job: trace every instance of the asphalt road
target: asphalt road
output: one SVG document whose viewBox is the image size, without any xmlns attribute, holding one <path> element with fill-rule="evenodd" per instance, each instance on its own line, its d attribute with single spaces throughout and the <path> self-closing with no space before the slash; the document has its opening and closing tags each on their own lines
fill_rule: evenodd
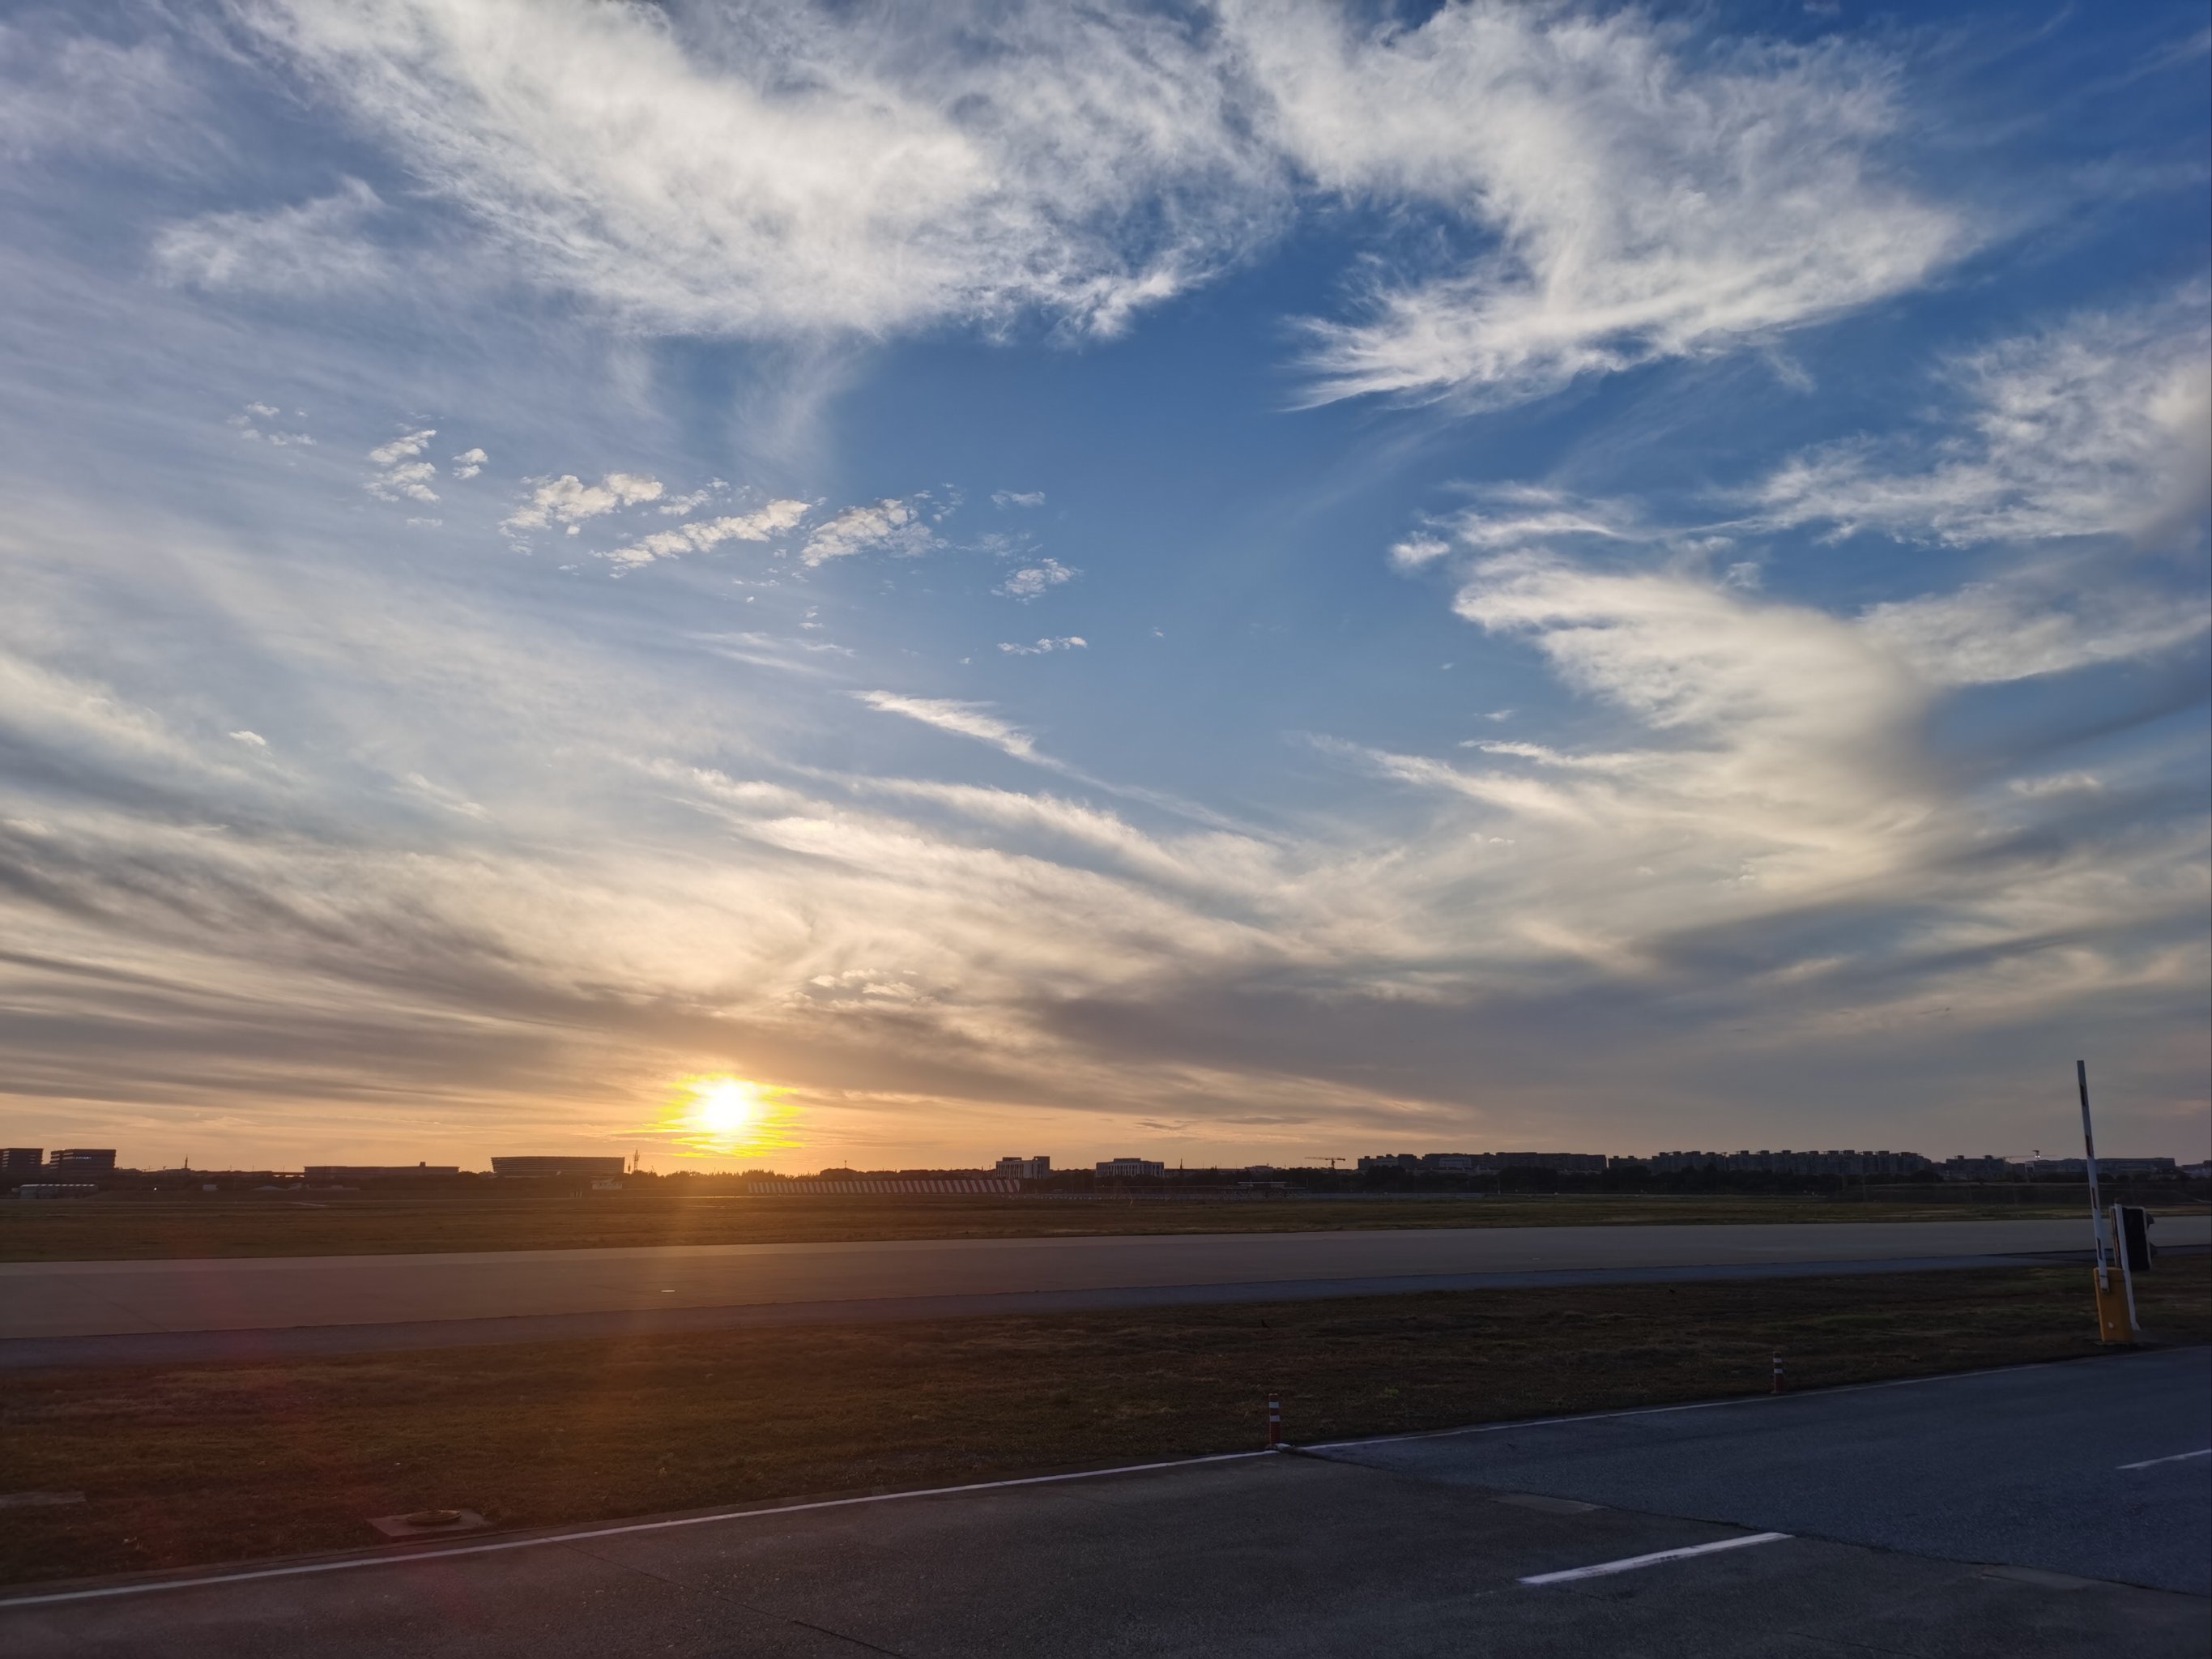
<svg viewBox="0 0 2212 1659">
<path fill-rule="evenodd" d="M 290 1656 L 2202 1656 L 2212 1644 L 2212 1605 L 2200 1595 L 2100 1578 L 2165 1579 L 2206 1535 L 2212 1458 L 2119 1468 L 2211 1446 L 2212 1364 L 2204 1349 L 2122 1357 L 1900 1386 L 1212 1462 L 1044 1483 L 693 1517 L 260 1569 L 0 1601 L 0 1648 L 15 1658 L 287 1659 Z M 1583 1571 L 1656 1554 L 1666 1559 L 1594 1577 Z"/>
<path fill-rule="evenodd" d="M 1435 1481 L 1522 1490 L 1632 1510 L 1657 1510 L 1750 1528 L 1839 1539 L 1923 1555 L 2002 1562 L 2212 1597 L 2212 1455 L 2129 1469 L 2136 1462 L 2212 1449 L 2212 1349 L 2195 1346 L 2102 1362 L 2015 1369 L 1945 1383 L 1882 1386 L 1351 1445 L 1320 1454 Z"/>
<path fill-rule="evenodd" d="M 1580 1280 L 1975 1265 L 2004 1255 L 2077 1252 L 2086 1245 L 2087 1224 L 2066 1219 L 1946 1222 L 1515 1228 L 732 1245 L 497 1253 L 0 1264 L 0 1366 L 228 1357 L 237 1352 L 333 1352 L 462 1341 L 532 1340 L 807 1319 L 1041 1311 L 1068 1307 L 1373 1293 L 1535 1282 L 1529 1275 L 1576 1274 Z M 2162 1218 L 2158 1243 L 2167 1249 L 2212 1242 L 2212 1218 Z M 204 1333 L 307 1332 L 295 1344 L 225 1345 Z"/>
</svg>

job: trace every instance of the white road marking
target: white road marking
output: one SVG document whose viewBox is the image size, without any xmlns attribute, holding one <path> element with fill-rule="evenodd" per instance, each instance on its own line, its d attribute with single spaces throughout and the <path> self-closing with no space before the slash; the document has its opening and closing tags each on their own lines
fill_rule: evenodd
<svg viewBox="0 0 2212 1659">
<path fill-rule="evenodd" d="M 1168 1460 L 1076 1473 L 984 1481 L 956 1486 L 719 1511 L 714 1513 L 592 1528 L 467 1546 L 380 1553 L 245 1571 L 33 1595 L 0 1599 L 0 1614 L 18 1607 L 80 1601 L 478 1555 L 738 1521 L 933 1497 L 1054 1484 L 1272 1456 L 1271 1451 L 1259 1450 Z"/>
<path fill-rule="evenodd" d="M 1778 1532 L 1765 1532 L 1700 1545 L 1655 1553 L 1577 1568 L 1521 1577 L 1518 1582 L 1526 1586 L 1540 1586 L 1611 1575 L 1664 1563 L 1785 1540 L 1791 1535 Z"/>
<path fill-rule="evenodd" d="M 2199 1458 L 2212 1456 L 2212 1447 L 2194 1451 L 2150 1459 L 2118 1467 L 2124 1471 L 2132 1471 Z"/>
</svg>

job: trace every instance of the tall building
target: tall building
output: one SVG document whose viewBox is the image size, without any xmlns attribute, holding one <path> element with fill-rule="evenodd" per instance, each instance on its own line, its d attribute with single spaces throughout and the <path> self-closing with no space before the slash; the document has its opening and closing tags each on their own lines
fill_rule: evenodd
<svg viewBox="0 0 2212 1659">
<path fill-rule="evenodd" d="M 42 1148 L 10 1147 L 0 1150 L 0 1174 L 15 1175 L 32 1175 L 39 1172 L 42 1165 L 44 1155 Z"/>
<path fill-rule="evenodd" d="M 999 1158 L 994 1166 L 994 1173 L 1026 1180 L 1043 1179 L 1051 1173 L 1050 1158 L 1039 1155 L 1027 1158 L 1013 1156 Z"/>
<path fill-rule="evenodd" d="M 115 1149 L 75 1148 L 57 1150 L 52 1155 L 46 1166 L 48 1172 L 58 1175 L 77 1175 L 93 1173 L 112 1173 L 116 1167 L 117 1152 Z"/>
</svg>

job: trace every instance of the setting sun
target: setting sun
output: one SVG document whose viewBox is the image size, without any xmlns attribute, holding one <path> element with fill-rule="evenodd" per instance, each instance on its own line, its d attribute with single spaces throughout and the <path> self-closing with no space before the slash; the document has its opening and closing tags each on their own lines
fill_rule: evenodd
<svg viewBox="0 0 2212 1659">
<path fill-rule="evenodd" d="M 743 1135 L 758 1121 L 763 1103 L 758 1086 L 744 1080 L 728 1078 L 700 1079 L 689 1085 L 695 1099 L 693 1118 L 696 1127 L 714 1136 L 734 1138 Z"/>
<path fill-rule="evenodd" d="M 681 1079 L 662 1121 L 660 1131 L 689 1152 L 723 1157 L 753 1154 L 792 1145 L 789 1132 L 797 1117 L 797 1108 L 780 1099 L 782 1089 L 727 1074 L 708 1074 Z"/>
</svg>

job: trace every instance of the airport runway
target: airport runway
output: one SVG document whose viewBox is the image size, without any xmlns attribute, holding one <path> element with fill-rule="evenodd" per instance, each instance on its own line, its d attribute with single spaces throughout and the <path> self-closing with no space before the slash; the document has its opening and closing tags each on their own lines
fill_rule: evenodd
<svg viewBox="0 0 2212 1659">
<path fill-rule="evenodd" d="M 2199 1347 L 1898 1384 L 1164 1467 L 1147 1471 L 683 1517 L 357 1556 L 36 1593 L 0 1601 L 0 1647 L 18 1659 L 167 1659 L 597 1655 L 1003 1656 L 2201 1656 L 2212 1644 L 2212 1607 L 2201 1594 L 2212 1499 L 2212 1352 Z"/>
<path fill-rule="evenodd" d="M 728 1245 L 495 1253 L 0 1264 L 0 1370 L 66 1364 L 131 1363 L 349 1352 L 781 1323 L 1404 1292 L 1410 1290 L 1984 1266 L 2024 1255 L 2076 1254 L 2087 1246 L 2086 1221 L 2006 1220 L 1474 1229 Z M 2158 1227 L 2162 1249 L 2212 1243 L 2212 1218 L 2164 1218 Z"/>
</svg>

